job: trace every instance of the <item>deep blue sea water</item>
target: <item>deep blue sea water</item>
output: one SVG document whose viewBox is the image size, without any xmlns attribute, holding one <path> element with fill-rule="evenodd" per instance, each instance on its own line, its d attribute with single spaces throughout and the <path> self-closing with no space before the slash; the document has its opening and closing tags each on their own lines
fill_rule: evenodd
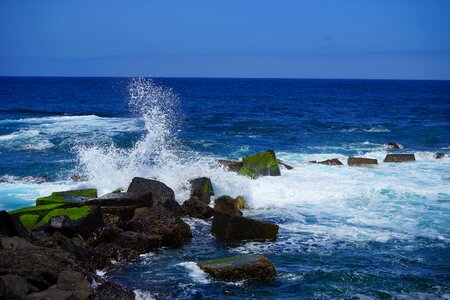
<svg viewBox="0 0 450 300">
<path fill-rule="evenodd" d="M 200 176 L 210 176 L 217 196 L 225 194 L 233 196 L 244 195 L 251 207 L 243 212 L 248 216 L 281 224 L 278 239 L 272 243 L 247 243 L 227 248 L 209 233 L 210 222 L 187 220 L 193 229 L 194 239 L 180 250 L 165 249 L 143 256 L 140 261 L 117 267 L 103 275 L 130 287 L 144 298 L 220 298 L 299 299 L 304 298 L 405 299 L 414 298 L 431 299 L 450 299 L 450 81 L 324 80 L 270 79 L 206 79 L 54 78 L 4 78 L 0 80 L 0 209 L 10 210 L 34 203 L 34 199 L 53 191 L 94 186 L 103 194 L 127 185 L 134 176 L 154 177 L 173 188 L 180 203 L 189 197 L 185 187 L 188 180 Z M 220 283 L 195 268 L 195 262 L 244 253 L 262 253 L 273 261 L 278 271 L 278 279 L 269 283 Z M 273 148 L 279 157 L 294 166 L 293 170 L 282 169 L 282 177 L 266 177 L 253 180 L 227 172 L 214 163 L 217 158 L 240 159 L 244 155 Z M 348 156 L 378 158 L 379 166 L 362 168 L 307 164 L 308 160 L 323 160 L 336 157 L 345 163 Z M 401 153 L 415 153 L 417 162 L 397 164 L 382 163 L 384 156 L 391 152 L 386 145 L 391 140 L 402 145 Z M 87 183 L 70 180 L 73 175 L 88 176 Z M 434 152 L 442 152 L 447 155 L 441 159 L 434 159 Z"/>
</svg>

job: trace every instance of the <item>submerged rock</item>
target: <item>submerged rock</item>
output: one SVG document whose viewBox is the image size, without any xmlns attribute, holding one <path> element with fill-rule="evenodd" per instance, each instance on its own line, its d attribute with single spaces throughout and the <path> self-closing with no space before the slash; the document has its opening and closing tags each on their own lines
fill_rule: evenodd
<svg viewBox="0 0 450 300">
<path fill-rule="evenodd" d="M 193 196 L 195 197 L 192 197 L 188 200 L 183 203 L 182 207 L 183 215 L 189 217 L 203 219 L 207 219 L 211 218 L 214 214 L 214 210 L 207 204 L 199 199 L 200 198 Z"/>
<path fill-rule="evenodd" d="M 324 161 L 318 162 L 316 163 L 321 164 L 333 166 L 336 165 L 343 165 L 343 164 L 339 159 L 335 158 L 331 159 L 329 159 Z"/>
<path fill-rule="evenodd" d="M 242 163 L 243 165 L 239 172 L 240 174 L 248 176 L 254 179 L 260 176 L 280 176 L 281 174 L 276 156 L 274 150 L 269 150 L 262 152 L 242 158 Z"/>
<path fill-rule="evenodd" d="M 192 199 L 192 197 L 197 197 L 202 201 L 209 205 L 210 201 L 210 197 L 214 194 L 211 182 L 209 178 L 205 177 L 199 177 L 201 178 L 197 178 L 190 181 L 191 185 L 191 191 L 190 195 Z"/>
<path fill-rule="evenodd" d="M 293 167 L 287 164 L 283 161 L 279 159 L 277 159 L 278 164 L 283 166 L 288 170 L 292 170 L 293 168 Z"/>
<path fill-rule="evenodd" d="M 147 179 L 143 178 L 135 177 L 128 188 L 127 192 L 139 194 L 146 194 L 151 192 L 153 200 L 153 205 L 157 205 L 159 204 L 165 207 L 165 208 L 174 212 L 180 212 L 181 208 L 179 204 L 175 199 L 175 194 L 173 190 L 169 187 L 163 183 L 155 180 Z"/>
<path fill-rule="evenodd" d="M 359 166 L 370 165 L 374 165 L 378 164 L 378 163 L 377 159 L 364 158 L 354 157 L 349 157 L 347 163 L 350 166 Z"/>
<path fill-rule="evenodd" d="M 275 240 L 277 237 L 279 226 L 276 224 L 255 220 L 249 218 L 238 216 L 234 216 L 227 214 L 216 212 L 214 216 L 211 228 L 211 232 L 218 238 L 229 242 L 250 240 L 255 241 Z"/>
<path fill-rule="evenodd" d="M 415 155 L 413 154 L 387 154 L 384 160 L 384 162 L 396 162 L 394 163 L 404 162 L 415 161 Z"/>
<path fill-rule="evenodd" d="M 445 154 L 441 152 L 437 152 L 437 154 L 436 152 L 434 156 L 436 159 L 440 159 L 444 157 L 445 155 Z"/>
<path fill-rule="evenodd" d="M 248 255 L 244 256 L 239 256 L 219 259 L 198 263 L 198 267 L 215 278 L 220 280 L 229 281 L 252 280 L 273 280 L 276 276 L 276 270 L 271 261 L 260 255 Z"/>
<path fill-rule="evenodd" d="M 223 213 L 235 216 L 241 216 L 242 214 L 238 206 L 238 204 L 237 200 L 229 196 L 221 196 L 215 200 L 214 211 L 217 212 Z"/>
<path fill-rule="evenodd" d="M 394 142 L 389 142 L 387 145 L 389 149 L 396 150 L 398 150 L 402 148 L 399 146 L 400 145 Z"/>
<path fill-rule="evenodd" d="M 230 171 L 235 172 L 239 172 L 243 165 L 243 163 L 242 162 L 227 160 L 218 160 L 218 163 L 224 166 Z"/>
</svg>

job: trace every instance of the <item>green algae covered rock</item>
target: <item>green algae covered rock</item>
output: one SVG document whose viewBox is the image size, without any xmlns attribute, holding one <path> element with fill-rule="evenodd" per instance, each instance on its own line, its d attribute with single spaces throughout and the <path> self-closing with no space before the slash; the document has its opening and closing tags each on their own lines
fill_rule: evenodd
<svg viewBox="0 0 450 300">
<path fill-rule="evenodd" d="M 238 256 L 213 260 L 197 263 L 200 269 L 217 279 L 227 281 L 254 280 L 273 280 L 276 276 L 276 270 L 271 261 L 265 257 L 260 255 L 247 255 L 243 256 Z"/>
<path fill-rule="evenodd" d="M 251 241 L 258 241 L 275 240 L 277 237 L 279 226 L 275 224 L 256 220 L 240 216 L 235 216 L 223 213 L 215 212 L 211 228 L 211 232 L 218 238 L 228 242 Z"/>
<path fill-rule="evenodd" d="M 89 206 L 85 205 L 86 206 L 67 208 L 57 208 L 53 210 L 43 217 L 36 225 L 36 227 L 40 227 L 44 225 L 49 222 L 52 217 L 59 216 L 66 216 L 72 221 L 76 221 L 80 219 L 84 218 L 88 216 L 92 208 L 93 207 Z"/>
<path fill-rule="evenodd" d="M 281 176 L 280 170 L 276 156 L 274 150 L 269 150 L 262 152 L 242 158 L 242 163 L 243 165 L 239 172 L 240 174 L 248 176 L 254 179 L 260 176 Z"/>
<path fill-rule="evenodd" d="M 209 205 L 210 201 L 210 197 L 215 194 L 214 193 L 212 185 L 210 179 L 206 177 L 201 177 L 190 180 L 191 186 L 191 192 L 190 196 L 193 197 L 197 197 L 202 201 Z"/>
<path fill-rule="evenodd" d="M 55 204 L 50 204 L 35 206 L 28 207 L 16 210 L 10 212 L 10 214 L 18 216 L 20 220 L 27 230 L 33 229 L 39 220 L 40 220 L 53 210 L 63 205 L 60 203 L 53 203 Z"/>
<path fill-rule="evenodd" d="M 60 203 L 79 202 L 84 199 L 93 198 L 97 197 L 97 189 L 83 189 L 81 190 L 75 190 L 58 192 L 54 192 L 49 196 L 43 197 L 36 199 L 36 205 L 42 205 Z"/>
<path fill-rule="evenodd" d="M 239 210 L 240 209 L 245 209 L 246 207 L 246 201 L 244 197 L 242 196 L 237 196 L 235 199 L 236 204 Z"/>
</svg>

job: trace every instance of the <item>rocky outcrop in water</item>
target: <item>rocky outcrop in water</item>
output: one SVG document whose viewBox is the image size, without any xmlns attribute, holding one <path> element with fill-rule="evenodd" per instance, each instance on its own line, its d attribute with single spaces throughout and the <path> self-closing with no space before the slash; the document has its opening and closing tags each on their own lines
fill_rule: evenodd
<svg viewBox="0 0 450 300">
<path fill-rule="evenodd" d="M 194 218 L 203 219 L 207 219 L 211 218 L 214 214 L 214 209 L 213 209 L 207 204 L 203 201 L 201 201 L 198 197 L 194 196 L 190 198 L 191 199 L 185 201 L 182 206 L 183 216 Z"/>
<path fill-rule="evenodd" d="M 202 201 L 207 204 L 211 203 L 210 202 L 210 197 L 214 195 L 214 193 L 210 179 L 206 177 L 199 177 L 201 178 L 197 178 L 190 181 L 191 186 L 191 190 L 190 194 L 191 198 L 193 197 L 197 197 Z"/>
<path fill-rule="evenodd" d="M 387 145 L 389 149 L 393 150 L 397 150 L 401 149 L 400 145 L 394 142 L 389 142 Z"/>
<path fill-rule="evenodd" d="M 217 212 L 231 215 L 236 216 L 242 216 L 243 213 L 240 210 L 238 204 L 238 200 L 233 198 L 229 196 L 222 196 L 218 198 L 217 198 L 214 203 L 214 211 Z"/>
<path fill-rule="evenodd" d="M 361 166 L 370 165 L 374 165 L 378 164 L 378 163 L 377 159 L 364 158 L 356 157 L 349 157 L 347 161 L 347 164 L 350 166 Z"/>
<path fill-rule="evenodd" d="M 343 164 L 339 159 L 336 158 L 332 158 L 334 159 L 329 159 L 324 161 L 318 162 L 316 163 L 320 164 L 332 166 L 340 165 L 344 165 Z"/>
<path fill-rule="evenodd" d="M 227 281 L 238 281 L 245 280 L 260 281 L 273 280 L 276 276 L 276 270 L 271 261 L 260 255 L 247 255 L 243 256 L 239 256 L 212 260 L 198 263 L 198 267 L 216 279 Z"/>
<path fill-rule="evenodd" d="M 413 154 L 387 154 L 384 160 L 384 162 L 388 163 L 392 162 L 397 163 L 406 162 L 415 161 L 415 155 Z"/>
</svg>

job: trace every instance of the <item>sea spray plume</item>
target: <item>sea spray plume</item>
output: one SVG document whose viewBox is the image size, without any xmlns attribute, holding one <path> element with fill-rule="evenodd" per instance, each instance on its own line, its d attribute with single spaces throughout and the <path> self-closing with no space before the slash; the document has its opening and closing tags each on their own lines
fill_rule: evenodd
<svg viewBox="0 0 450 300">
<path fill-rule="evenodd" d="M 132 79 L 129 85 L 129 106 L 131 111 L 143 119 L 145 127 L 145 133 L 137 143 L 130 149 L 117 148 L 113 143 L 106 146 L 77 146 L 79 164 L 83 173 L 87 175 L 91 183 L 98 188 L 101 193 L 120 187 L 129 183 L 134 176 L 153 177 L 155 168 L 172 164 L 178 160 L 176 150 L 179 144 L 176 137 L 176 131 L 179 118 L 179 104 L 177 95 L 170 89 L 164 88 L 155 84 L 152 80 L 143 78 Z"/>
</svg>

